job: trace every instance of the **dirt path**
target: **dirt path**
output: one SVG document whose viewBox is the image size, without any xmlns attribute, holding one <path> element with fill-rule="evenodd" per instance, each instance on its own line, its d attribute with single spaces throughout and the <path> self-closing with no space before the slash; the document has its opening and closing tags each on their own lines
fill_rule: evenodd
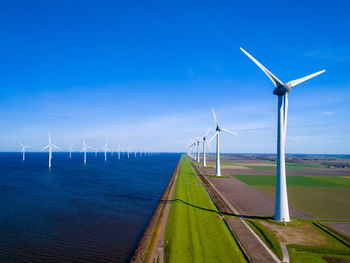
<svg viewBox="0 0 350 263">
<path fill-rule="evenodd" d="M 164 203 L 160 218 L 153 237 L 151 246 L 150 246 L 148 254 L 146 258 L 145 262 L 150 263 L 156 262 L 163 263 L 163 247 L 164 243 L 163 240 L 164 232 L 168 216 L 172 198 L 175 186 L 178 173 L 178 166 L 172 179 L 173 181 L 172 182 L 165 200 L 160 200 Z"/>
</svg>

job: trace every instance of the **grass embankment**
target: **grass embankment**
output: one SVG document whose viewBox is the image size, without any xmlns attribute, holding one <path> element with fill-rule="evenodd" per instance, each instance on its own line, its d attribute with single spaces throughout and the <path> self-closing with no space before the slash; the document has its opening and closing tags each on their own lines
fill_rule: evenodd
<svg viewBox="0 0 350 263">
<path fill-rule="evenodd" d="M 220 217 L 214 205 L 193 170 L 187 157 L 182 157 L 171 205 L 164 236 L 164 258 L 165 262 L 245 262 L 244 258 L 229 231 Z"/>
<path fill-rule="evenodd" d="M 247 220 L 245 220 L 248 224 L 254 231 L 264 242 L 274 253 L 281 261 L 283 258 L 283 254 L 279 243 L 275 237 L 269 232 L 259 223 L 256 221 L 245 219 Z"/>
<path fill-rule="evenodd" d="M 279 244 L 281 243 L 286 244 L 290 258 L 290 263 L 309 262 L 326 262 L 325 258 L 350 258 L 350 251 L 349 244 L 345 242 L 342 238 L 324 228 L 321 224 L 310 220 L 297 220 L 293 219 L 287 226 L 282 223 L 269 220 L 261 220 L 255 219 L 253 220 L 246 220 L 251 227 L 260 237 L 271 250 L 281 259 L 282 257 L 282 252 Z"/>
<path fill-rule="evenodd" d="M 315 218 L 322 219 L 327 219 L 350 220 L 350 179 L 337 176 L 287 176 L 288 198 L 290 204 L 307 214 Z M 273 196 L 275 193 L 275 189 L 276 177 L 267 175 L 231 175 L 241 181 L 253 186 L 260 190 Z"/>
</svg>

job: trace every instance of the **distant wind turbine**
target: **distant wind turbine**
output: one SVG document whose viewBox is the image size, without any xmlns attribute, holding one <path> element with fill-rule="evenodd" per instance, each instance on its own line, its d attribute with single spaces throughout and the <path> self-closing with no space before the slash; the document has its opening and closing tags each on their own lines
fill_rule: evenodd
<svg viewBox="0 0 350 263">
<path fill-rule="evenodd" d="M 275 87 L 273 94 L 278 96 L 278 110 L 277 145 L 277 180 L 276 184 L 275 205 L 275 210 L 274 219 L 278 221 L 289 222 L 290 220 L 288 202 L 287 189 L 286 182 L 285 159 L 285 147 L 286 135 L 287 121 L 288 99 L 288 93 L 290 92 L 291 88 L 305 81 L 325 72 L 325 70 L 322 70 L 307 76 L 285 83 L 281 81 L 261 64 L 252 56 L 247 52 L 244 49 L 240 48 L 269 78 L 273 83 Z"/>
<path fill-rule="evenodd" d="M 200 160 L 200 139 L 202 138 L 197 137 L 193 138 L 195 139 L 195 143 L 197 148 L 197 161 L 199 164 Z"/>
<path fill-rule="evenodd" d="M 61 148 L 53 144 L 52 145 L 51 139 L 50 132 L 49 135 L 49 144 L 40 150 L 41 151 L 42 151 L 48 148 L 49 150 L 49 168 L 51 168 L 52 153 L 52 149 L 54 148 L 58 149 L 62 149 Z"/>
<path fill-rule="evenodd" d="M 131 151 L 131 146 L 128 146 L 127 151 L 127 156 L 129 160 L 130 149 Z"/>
<path fill-rule="evenodd" d="M 209 133 L 209 132 L 211 129 L 209 128 L 206 133 L 202 138 L 203 146 L 203 167 L 206 167 L 206 143 L 207 137 Z"/>
<path fill-rule="evenodd" d="M 97 157 L 98 147 L 93 147 L 95 151 L 95 157 Z"/>
<path fill-rule="evenodd" d="M 107 162 L 107 151 L 110 151 L 107 145 L 107 144 L 106 142 L 104 147 L 102 147 L 102 150 L 104 150 L 105 162 Z"/>
<path fill-rule="evenodd" d="M 237 133 L 231 131 L 220 127 L 217 120 L 214 109 L 212 107 L 212 111 L 216 124 L 216 131 L 214 135 L 212 137 L 208 142 L 208 145 L 215 137 L 215 135 L 217 139 L 216 152 L 216 176 L 221 176 L 220 159 L 219 141 L 219 136 L 220 132 L 225 132 L 230 133 L 234 135 L 237 135 Z"/>
<path fill-rule="evenodd" d="M 87 145 L 84 138 L 83 139 L 83 149 L 82 147 L 81 152 L 84 152 L 84 164 L 86 164 L 86 157 L 87 149 L 95 150 L 94 149 L 94 148 L 90 146 Z"/>
<path fill-rule="evenodd" d="M 21 148 L 22 147 L 21 151 L 22 153 L 22 158 L 24 162 L 25 160 L 25 149 L 30 147 L 32 146 L 27 146 L 23 145 L 20 141 Z"/>
<path fill-rule="evenodd" d="M 71 160 L 72 147 L 74 146 L 72 145 L 68 148 L 67 148 L 69 151 L 69 157 Z"/>
<path fill-rule="evenodd" d="M 122 149 L 121 150 L 120 143 L 116 149 L 116 152 L 118 152 L 118 160 L 120 160 L 120 153 Z"/>
</svg>

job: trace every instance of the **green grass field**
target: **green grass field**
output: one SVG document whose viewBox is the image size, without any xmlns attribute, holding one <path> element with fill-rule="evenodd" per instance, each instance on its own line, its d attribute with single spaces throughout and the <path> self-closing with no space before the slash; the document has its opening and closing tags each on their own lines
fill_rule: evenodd
<svg viewBox="0 0 350 263">
<path fill-rule="evenodd" d="M 350 187 L 350 179 L 342 177 L 336 176 L 287 176 L 287 182 L 288 186 L 295 186 L 316 187 Z M 231 175 L 234 177 L 250 185 L 275 185 L 276 181 L 276 176 L 270 175 Z"/>
<path fill-rule="evenodd" d="M 164 258 L 165 262 L 246 262 L 229 231 L 220 217 L 214 205 L 200 182 L 199 178 L 195 175 L 193 170 L 187 157 L 182 157 L 171 206 L 164 235 Z"/>
<path fill-rule="evenodd" d="M 288 196 L 289 203 L 305 213 L 315 218 L 324 219 L 346 220 L 350 220 L 350 180 L 349 178 L 326 176 L 287 176 Z M 258 189 L 273 196 L 275 193 L 275 185 L 276 177 L 274 176 L 262 175 L 234 175 L 232 176 L 250 185 L 254 186 Z"/>
<path fill-rule="evenodd" d="M 286 163 L 286 170 L 306 170 L 316 168 L 324 168 L 323 166 L 319 166 L 307 165 L 302 164 Z M 253 169 L 271 170 L 275 170 L 276 168 L 276 166 L 261 166 L 257 165 L 255 166 L 245 165 L 245 167 Z"/>
<path fill-rule="evenodd" d="M 290 204 L 307 214 L 315 218 L 321 219 L 350 220 L 350 188 L 330 187 L 300 187 L 288 186 L 288 199 Z M 255 186 L 256 188 L 273 196 L 274 196 L 275 192 L 275 186 Z"/>
</svg>

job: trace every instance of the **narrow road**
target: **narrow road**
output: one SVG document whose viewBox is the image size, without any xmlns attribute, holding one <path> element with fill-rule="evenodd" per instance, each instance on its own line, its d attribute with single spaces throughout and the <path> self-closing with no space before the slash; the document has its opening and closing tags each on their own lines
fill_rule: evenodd
<svg viewBox="0 0 350 263">
<path fill-rule="evenodd" d="M 289 263 L 290 261 L 288 251 L 285 245 L 285 244 L 280 243 L 282 244 L 280 244 L 282 251 L 283 255 L 283 259 L 282 262 L 285 263 Z"/>
</svg>

